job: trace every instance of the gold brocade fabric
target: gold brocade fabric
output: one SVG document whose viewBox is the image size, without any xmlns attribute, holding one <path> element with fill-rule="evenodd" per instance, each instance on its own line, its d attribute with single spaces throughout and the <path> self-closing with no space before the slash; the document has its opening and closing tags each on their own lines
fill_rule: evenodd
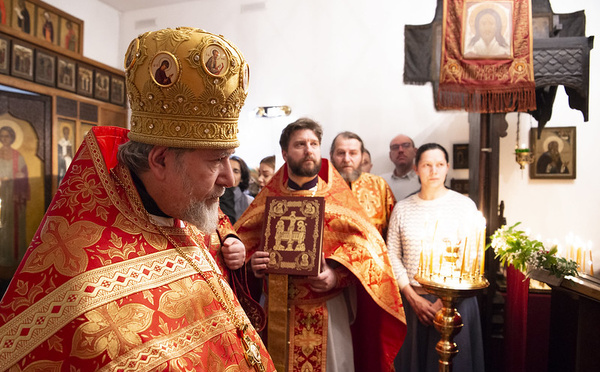
<svg viewBox="0 0 600 372">
<path fill-rule="evenodd" d="M 353 280 L 341 280 L 342 285 L 360 282 L 356 290 L 364 295 L 361 299 L 372 304 L 370 311 L 357 313 L 357 323 L 366 326 L 353 331 L 355 369 L 362 371 L 389 371 L 405 336 L 405 319 L 398 287 L 390 265 L 385 244 L 381 235 L 371 223 L 369 218 L 341 176 L 323 159 L 316 192 L 310 190 L 292 191 L 287 188 L 287 163 L 282 167 L 262 190 L 234 226 L 239 236 L 247 247 L 247 259 L 259 248 L 266 196 L 321 196 L 325 198 L 325 207 L 323 251 L 326 258 L 338 262 Z M 290 277 L 289 303 L 290 309 L 288 371 L 324 371 L 326 364 L 327 316 L 326 300 L 341 292 L 340 287 L 323 294 L 311 291 L 309 286 L 300 278 Z M 379 337 L 384 333 L 390 337 Z M 369 319 L 374 320 L 369 327 Z"/>
<path fill-rule="evenodd" d="M 287 363 L 288 345 L 281 340 L 287 340 L 288 324 L 288 282 L 289 276 L 286 274 L 270 274 L 268 278 L 268 286 L 270 295 L 268 306 L 268 312 L 267 317 L 269 320 L 267 331 L 267 346 L 276 368 L 282 371 L 287 369 Z"/>
<path fill-rule="evenodd" d="M 21 371 L 45 370 L 52 371 L 102 370 L 107 371 L 200 371 L 253 371 L 246 361 L 237 329 L 205 281 L 148 219 L 139 202 L 128 199 L 138 195 L 128 170 L 116 163 L 116 147 L 127 140 L 127 131 L 121 128 L 95 127 L 87 136 L 53 200 L 0 305 L 0 370 Z M 198 247 L 182 227 L 163 228 L 196 263 L 207 279 L 224 281 L 222 274 L 212 270 L 209 259 L 201 250 L 211 246 L 211 237 L 200 234 L 196 238 L 204 246 Z M 247 333 L 260 347 L 262 360 L 268 371 L 275 370 L 266 349 L 251 325 Z M 228 285 L 224 283 L 225 296 L 234 304 L 236 313 L 248 323 L 243 311 Z M 108 168 L 113 168 L 123 187 L 115 181 Z"/>
<path fill-rule="evenodd" d="M 395 203 L 394 195 L 386 181 L 381 177 L 367 173 L 362 173 L 360 177 L 355 181 L 351 183 L 351 190 L 363 208 L 373 224 L 381 234 L 385 241 L 387 235 L 387 230 L 390 216 Z"/>
</svg>

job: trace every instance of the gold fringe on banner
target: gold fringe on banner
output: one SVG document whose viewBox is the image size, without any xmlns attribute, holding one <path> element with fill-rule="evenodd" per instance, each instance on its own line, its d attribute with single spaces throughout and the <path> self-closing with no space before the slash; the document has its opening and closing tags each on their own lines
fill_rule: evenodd
<svg viewBox="0 0 600 372">
<path fill-rule="evenodd" d="M 494 113 L 521 111 L 519 112 L 525 112 L 536 109 L 536 99 L 535 90 L 527 87 L 505 91 L 470 92 L 458 87 L 450 87 L 438 92 L 438 108 L 448 110 L 455 110 L 464 109 L 469 112 Z"/>
</svg>

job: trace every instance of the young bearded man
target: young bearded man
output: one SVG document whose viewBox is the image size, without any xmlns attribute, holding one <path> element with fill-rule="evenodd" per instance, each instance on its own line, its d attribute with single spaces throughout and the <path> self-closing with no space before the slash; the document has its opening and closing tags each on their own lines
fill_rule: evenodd
<svg viewBox="0 0 600 372">
<path fill-rule="evenodd" d="M 302 118 L 284 128 L 279 140 L 285 163 L 262 190 L 234 227 L 246 246 L 254 277 L 264 277 L 270 254 L 259 249 L 267 196 L 282 196 L 325 197 L 325 208 L 323 238 L 323 267 L 321 273 L 313 277 L 289 276 L 289 286 L 284 289 L 287 294 L 276 292 L 271 286 L 267 292 L 267 303 L 272 299 L 287 298 L 287 323 L 282 325 L 277 318 L 268 318 L 268 327 L 281 327 L 282 337 L 273 341 L 269 332 L 268 349 L 284 346 L 287 352 L 281 359 L 274 357 L 276 367 L 289 371 L 388 371 L 404 337 L 405 329 L 404 316 L 398 289 L 389 262 L 384 241 L 345 182 L 321 155 L 322 127 L 308 118 Z M 371 303 L 373 311 L 369 313 L 362 312 L 351 299 L 357 297 Z M 371 324 L 363 319 L 379 319 Z M 359 327 L 350 327 L 352 322 Z"/>
</svg>

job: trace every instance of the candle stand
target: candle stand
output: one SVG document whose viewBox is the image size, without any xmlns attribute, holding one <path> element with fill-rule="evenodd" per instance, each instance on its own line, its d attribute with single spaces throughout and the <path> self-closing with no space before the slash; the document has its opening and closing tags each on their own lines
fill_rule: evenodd
<svg viewBox="0 0 600 372">
<path fill-rule="evenodd" d="M 442 309 L 437 312 L 434 321 L 435 328 L 440 332 L 441 338 L 436 346 L 436 350 L 440 356 L 439 363 L 439 372 L 452 372 L 452 358 L 457 354 L 459 350 L 453 339 L 461 330 L 463 325 L 461 316 L 456 309 L 456 303 L 458 299 L 475 296 L 489 286 L 489 283 L 483 275 L 479 275 L 478 271 L 476 275 L 465 275 L 459 278 L 451 278 L 445 277 L 435 274 L 425 274 L 420 272 L 414 277 L 427 292 L 436 296 L 442 300 L 443 305 Z"/>
</svg>

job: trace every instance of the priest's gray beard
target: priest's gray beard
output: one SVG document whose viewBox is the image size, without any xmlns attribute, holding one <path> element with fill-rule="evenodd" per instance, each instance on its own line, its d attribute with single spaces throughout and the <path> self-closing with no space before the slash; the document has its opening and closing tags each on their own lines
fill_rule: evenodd
<svg viewBox="0 0 600 372">
<path fill-rule="evenodd" d="M 361 176 L 362 172 L 360 168 L 358 169 L 356 169 L 350 172 L 340 172 L 340 174 L 345 181 L 350 183 L 355 181 Z"/>
<path fill-rule="evenodd" d="M 183 183 L 186 190 L 190 190 L 188 195 L 190 200 L 189 204 L 183 209 L 181 219 L 196 226 L 202 232 L 209 234 L 215 231 L 218 225 L 218 217 L 219 197 L 223 195 L 225 188 L 220 186 L 215 186 L 212 193 L 204 200 L 199 200 L 192 197 L 193 186 L 191 181 L 186 177 Z"/>
</svg>

